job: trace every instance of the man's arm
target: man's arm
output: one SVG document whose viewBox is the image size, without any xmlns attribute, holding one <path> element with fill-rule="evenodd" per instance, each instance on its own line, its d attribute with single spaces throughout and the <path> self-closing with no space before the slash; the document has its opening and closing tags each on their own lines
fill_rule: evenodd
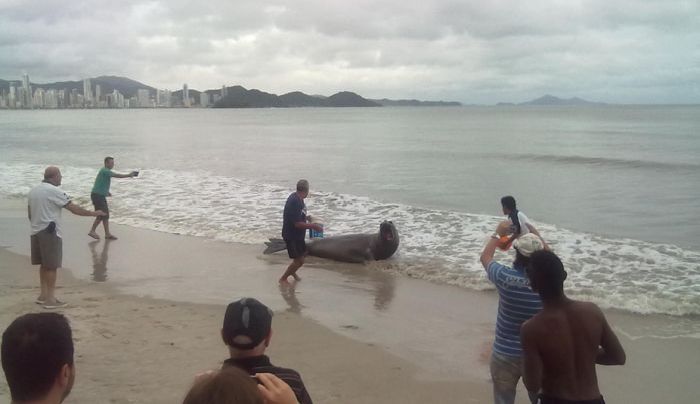
<svg viewBox="0 0 700 404">
<path fill-rule="evenodd" d="M 135 177 L 136 175 L 136 171 L 133 171 L 127 174 L 123 174 L 114 172 L 111 172 L 111 177 L 120 178 L 128 178 Z"/>
<path fill-rule="evenodd" d="M 489 240 L 484 248 L 481 255 L 480 260 L 484 269 L 487 269 L 492 260 L 499 242 L 495 235 L 489 238 Z"/>
<path fill-rule="evenodd" d="M 103 211 L 99 210 L 93 211 L 87 210 L 77 205 L 76 205 L 69 201 L 64 207 L 72 213 L 79 216 L 104 216 L 106 215 Z"/>
<path fill-rule="evenodd" d="M 497 227 L 494 234 L 490 238 L 483 250 L 481 255 L 480 260 L 484 269 L 488 269 L 489 264 L 493 259 L 494 254 L 499 242 L 499 236 L 503 236 L 508 232 L 510 225 L 508 221 L 501 221 Z"/>
<path fill-rule="evenodd" d="M 523 352 L 523 381 L 528 391 L 535 393 L 539 392 L 542 386 L 542 377 L 543 367 L 541 357 L 540 357 L 536 342 L 536 337 L 532 329 L 532 325 L 527 321 L 521 326 L 521 341 Z"/>
<path fill-rule="evenodd" d="M 602 318 L 602 333 L 600 345 L 596 359 L 596 364 L 607 365 L 624 365 L 626 361 L 626 354 L 618 338 L 609 325 L 602 311 L 598 307 L 599 314 Z"/>
<path fill-rule="evenodd" d="M 302 222 L 304 221 L 298 221 L 300 222 L 295 222 L 294 226 L 298 229 L 312 229 L 319 232 L 323 231 L 323 229 L 320 225 L 312 223 Z"/>
</svg>

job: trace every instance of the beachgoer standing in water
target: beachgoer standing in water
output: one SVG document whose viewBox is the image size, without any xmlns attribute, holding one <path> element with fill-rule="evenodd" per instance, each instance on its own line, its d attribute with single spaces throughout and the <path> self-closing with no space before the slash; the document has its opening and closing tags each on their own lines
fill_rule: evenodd
<svg viewBox="0 0 700 404">
<path fill-rule="evenodd" d="M 511 228 L 512 232 L 508 241 L 504 244 L 508 246 L 518 237 L 529 233 L 533 233 L 539 237 L 544 243 L 544 240 L 534 225 L 525 214 L 517 209 L 516 204 L 516 199 L 512 196 L 505 196 L 501 198 L 501 202 L 503 214 L 507 215 L 512 224 Z M 548 248 L 545 242 L 545 249 L 549 249 Z"/>
<path fill-rule="evenodd" d="M 299 268 L 303 265 L 306 253 L 305 235 L 307 229 L 311 229 L 321 232 L 324 230 L 319 224 L 307 223 L 306 210 L 304 199 L 308 196 L 309 190 L 309 184 L 307 180 L 302 179 L 297 182 L 296 191 L 289 196 L 284 206 L 282 236 L 286 245 L 289 257 L 293 260 L 279 280 L 280 283 L 288 282 L 288 277 L 291 276 L 297 281 L 301 279 L 296 273 Z"/>
<path fill-rule="evenodd" d="M 91 194 L 91 200 L 96 210 L 101 210 L 107 215 L 96 218 L 88 235 L 96 240 L 100 238 L 96 230 L 101 221 L 104 227 L 106 239 L 114 240 L 118 239 L 109 231 L 109 210 L 106 198 L 111 196 L 110 190 L 111 178 L 129 178 L 138 176 L 138 171 L 133 171 L 127 174 L 121 174 L 113 172 L 112 169 L 114 166 L 114 157 L 106 157 L 104 160 L 104 166 L 99 171 L 96 177 L 94 185 Z"/>
<path fill-rule="evenodd" d="M 560 259 L 551 251 L 538 251 L 531 255 L 527 273 L 532 289 L 540 294 L 544 309 L 522 325 L 521 334 L 524 361 L 523 366 L 524 371 L 523 380 L 529 392 L 539 393 L 539 404 L 605 404 L 597 383 L 596 364 L 607 365 L 625 365 L 627 355 L 599 307 L 592 303 L 572 300 L 566 297 L 563 290 L 563 284 L 567 274 Z"/>
</svg>

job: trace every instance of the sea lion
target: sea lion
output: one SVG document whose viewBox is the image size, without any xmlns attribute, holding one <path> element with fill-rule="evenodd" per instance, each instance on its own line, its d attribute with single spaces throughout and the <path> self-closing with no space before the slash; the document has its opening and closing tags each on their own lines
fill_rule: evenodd
<svg viewBox="0 0 700 404">
<path fill-rule="evenodd" d="M 357 263 L 363 263 L 370 260 L 383 260 L 392 256 L 397 250 L 399 243 L 399 234 L 392 221 L 385 221 L 380 224 L 379 232 L 374 234 L 355 234 L 329 237 L 313 240 L 307 244 L 308 255 L 344 262 Z M 263 254 L 268 254 L 286 249 L 284 241 L 280 239 L 271 239 L 266 243 L 267 247 Z"/>
</svg>

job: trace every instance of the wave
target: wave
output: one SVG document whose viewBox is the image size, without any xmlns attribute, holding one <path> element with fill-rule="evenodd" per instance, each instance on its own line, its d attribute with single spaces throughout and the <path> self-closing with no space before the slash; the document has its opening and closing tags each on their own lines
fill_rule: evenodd
<svg viewBox="0 0 700 404">
<path fill-rule="evenodd" d="M 642 169 L 672 171 L 700 171 L 700 164 L 676 162 L 671 163 L 646 160 L 635 160 L 612 158 L 579 156 L 571 155 L 567 156 L 539 154 L 515 154 L 508 156 L 508 159 L 550 163 L 566 165 L 585 165 L 606 168 Z"/>
<path fill-rule="evenodd" d="M 113 182 L 111 208 L 115 213 L 113 221 L 130 226 L 225 241 L 260 245 L 270 237 L 279 237 L 284 202 L 291 188 L 217 175 L 205 171 L 142 170 L 138 179 Z M 700 253 L 665 244 L 651 243 L 630 239 L 611 238 L 559 228 L 545 223 L 537 223 L 538 228 L 563 261 L 569 273 L 565 289 L 571 296 L 593 301 L 605 307 L 646 314 L 657 313 L 680 316 L 700 314 Z M 371 263 L 373 268 L 433 282 L 480 290 L 492 288 L 479 262 L 480 251 L 501 217 L 422 208 L 403 204 L 386 203 L 360 196 L 313 190 L 307 202 L 308 213 L 323 217 L 326 235 L 375 232 L 383 220 L 390 219 L 397 225 L 401 239 L 400 251 L 390 261 Z M 0 196 L 25 198 L 31 187 L 39 182 L 43 168 L 37 165 L 0 163 Z M 89 192 L 96 172 L 94 168 L 63 166 L 63 188 L 82 206 L 90 206 Z M 513 260 L 510 255 L 499 252 L 495 259 L 505 263 Z"/>
</svg>

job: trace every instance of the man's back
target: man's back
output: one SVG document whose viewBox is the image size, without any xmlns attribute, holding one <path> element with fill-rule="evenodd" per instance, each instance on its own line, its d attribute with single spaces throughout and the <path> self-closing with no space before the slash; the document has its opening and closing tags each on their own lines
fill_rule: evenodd
<svg viewBox="0 0 700 404">
<path fill-rule="evenodd" d="M 293 391 L 300 404 L 313 404 L 310 396 L 299 373 L 293 369 L 285 368 L 273 365 L 266 355 L 255 356 L 235 359 L 231 358 L 224 361 L 223 368 L 230 366 L 235 366 L 245 371 L 251 375 L 258 373 L 269 373 L 273 374 L 288 384 Z"/>
<path fill-rule="evenodd" d="M 547 307 L 523 325 L 523 338 L 535 344 L 542 365 L 542 393 L 547 396 L 570 400 L 593 400 L 601 397 L 597 381 L 595 366 L 600 346 L 604 344 L 604 336 L 607 325 L 604 315 L 598 307 L 592 303 L 569 300 L 555 307 Z"/>
</svg>

